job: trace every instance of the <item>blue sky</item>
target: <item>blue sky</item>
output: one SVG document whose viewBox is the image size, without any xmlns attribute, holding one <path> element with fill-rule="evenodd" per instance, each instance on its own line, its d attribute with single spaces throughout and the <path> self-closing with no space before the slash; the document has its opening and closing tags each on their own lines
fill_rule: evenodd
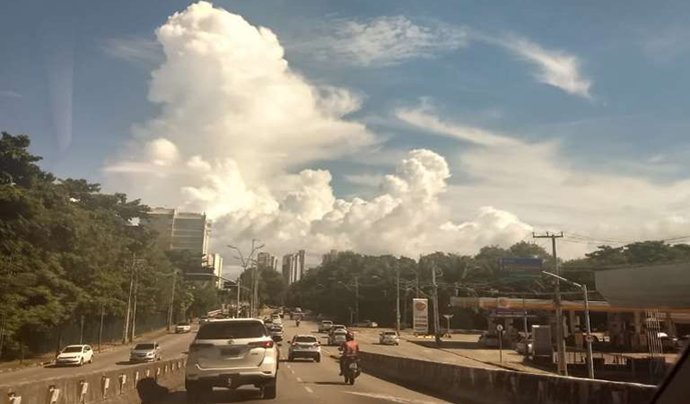
<svg viewBox="0 0 690 404">
<path fill-rule="evenodd" d="M 690 10 L 688 2 L 582 2 L 523 1 L 519 2 L 442 1 L 283 1 L 217 1 L 212 4 L 244 18 L 252 25 L 268 27 L 279 39 L 291 70 L 315 86 L 331 86 L 346 89 L 358 98 L 358 105 L 342 119 L 362 123 L 376 138 L 376 157 L 357 158 L 359 153 L 308 158 L 282 170 L 292 174 L 305 167 L 330 170 L 335 197 L 376 197 L 379 177 L 393 171 L 398 157 L 410 149 L 424 148 L 444 156 L 451 170 L 446 196 L 472 192 L 473 184 L 485 185 L 480 193 L 484 199 L 471 200 L 466 211 L 449 219 L 472 220 L 471 210 L 490 205 L 514 213 L 534 226 L 559 225 L 570 210 L 563 210 L 548 219 L 525 207 L 533 199 L 495 198 L 471 155 L 484 144 L 443 130 L 431 131 L 417 119 L 401 119 L 401 111 L 417 111 L 449 125 L 479 130 L 527 145 L 553 145 L 553 150 L 537 152 L 527 160 L 544 158 L 574 174 L 583 175 L 606 192 L 608 181 L 642 181 L 639 191 L 677 194 L 687 180 L 690 120 L 687 100 L 690 87 L 690 30 L 687 26 Z M 34 152 L 45 157 L 45 167 L 62 176 L 82 177 L 109 184 L 105 166 L 119 159 L 133 137 L 132 125 L 143 125 L 161 114 L 161 105 L 148 101 L 151 72 L 165 60 L 154 33 L 173 13 L 185 10 L 189 1 L 27 1 L 4 2 L 0 7 L 0 121 L 1 130 L 32 135 Z M 645 197 L 622 222 L 644 214 L 660 222 L 685 213 Z M 577 230 L 609 237 L 630 232 L 618 224 L 613 229 L 591 228 Z M 683 230 L 653 224 L 642 230 L 663 236 Z M 608 213 L 628 203 L 618 199 L 604 203 Z M 572 208 L 591 213 L 592 199 Z M 525 154 L 536 149 L 525 146 Z"/>
</svg>

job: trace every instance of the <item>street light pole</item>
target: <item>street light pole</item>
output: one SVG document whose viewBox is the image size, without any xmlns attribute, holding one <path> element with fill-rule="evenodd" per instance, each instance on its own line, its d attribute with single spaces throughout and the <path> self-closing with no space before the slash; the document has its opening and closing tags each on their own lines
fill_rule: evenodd
<svg viewBox="0 0 690 404">
<path fill-rule="evenodd" d="M 542 273 L 560 280 L 579 288 L 583 291 L 584 299 L 585 322 L 586 330 L 587 353 L 588 369 L 588 378 L 594 379 L 593 355 L 592 348 L 592 340 L 589 308 L 588 291 L 586 284 L 580 284 L 578 283 L 546 271 L 542 271 Z"/>
<path fill-rule="evenodd" d="M 167 330 L 170 332 L 172 328 L 173 319 L 174 303 L 175 295 L 177 272 L 176 274 L 176 270 L 173 274 L 171 297 L 171 300 L 169 308 L 168 317 L 168 325 Z"/>
<path fill-rule="evenodd" d="M 582 287 L 584 296 L 585 314 L 587 346 L 588 370 L 588 374 L 589 378 L 594 379 L 593 355 L 592 348 L 592 338 L 591 331 L 590 316 L 587 285 L 583 284 Z"/>
<path fill-rule="evenodd" d="M 396 266 L 396 332 L 399 334 L 401 328 L 401 324 L 400 301 L 400 273 L 399 266 Z"/>
</svg>

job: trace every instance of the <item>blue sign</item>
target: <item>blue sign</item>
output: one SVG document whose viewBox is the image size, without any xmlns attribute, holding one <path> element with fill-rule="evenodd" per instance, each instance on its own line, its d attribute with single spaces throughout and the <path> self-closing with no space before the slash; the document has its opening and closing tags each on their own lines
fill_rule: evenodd
<svg viewBox="0 0 690 404">
<path fill-rule="evenodd" d="M 531 257 L 527 258 L 515 257 L 503 258 L 499 260 L 501 279 L 502 282 L 531 282 L 542 276 L 543 260 L 540 258 L 535 258 Z"/>
</svg>

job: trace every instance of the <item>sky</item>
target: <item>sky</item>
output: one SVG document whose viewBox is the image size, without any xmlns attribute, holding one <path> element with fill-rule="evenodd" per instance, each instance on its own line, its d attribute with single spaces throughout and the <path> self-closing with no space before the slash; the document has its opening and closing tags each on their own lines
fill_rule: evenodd
<svg viewBox="0 0 690 404">
<path fill-rule="evenodd" d="M 437 250 L 471 255 L 484 245 L 508 246 L 520 240 L 548 244 L 532 238 L 532 232 L 565 232 L 558 249 L 563 257 L 577 257 L 603 243 L 617 245 L 646 239 L 687 240 L 690 233 L 690 148 L 688 98 L 690 87 L 690 3 L 677 1 L 660 4 L 640 1 L 573 2 L 530 1 L 499 3 L 475 1 L 229 1 L 203 2 L 173 1 L 63 2 L 28 0 L 0 4 L 0 130 L 31 135 L 33 152 L 44 157 L 42 166 L 62 177 L 86 178 L 149 204 L 207 213 L 213 221 L 213 248 L 222 254 L 224 244 L 246 245 L 258 237 L 274 255 L 306 248 L 313 264 L 328 249 L 412 256 Z"/>
</svg>

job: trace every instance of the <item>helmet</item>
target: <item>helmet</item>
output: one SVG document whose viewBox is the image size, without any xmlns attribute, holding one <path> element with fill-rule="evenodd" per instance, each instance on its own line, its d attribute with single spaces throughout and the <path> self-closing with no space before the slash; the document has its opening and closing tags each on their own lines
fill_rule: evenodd
<svg viewBox="0 0 690 404">
<path fill-rule="evenodd" d="M 354 340 L 354 333 L 350 331 L 349 330 L 346 334 L 346 339 L 347 341 L 351 341 Z"/>
</svg>

